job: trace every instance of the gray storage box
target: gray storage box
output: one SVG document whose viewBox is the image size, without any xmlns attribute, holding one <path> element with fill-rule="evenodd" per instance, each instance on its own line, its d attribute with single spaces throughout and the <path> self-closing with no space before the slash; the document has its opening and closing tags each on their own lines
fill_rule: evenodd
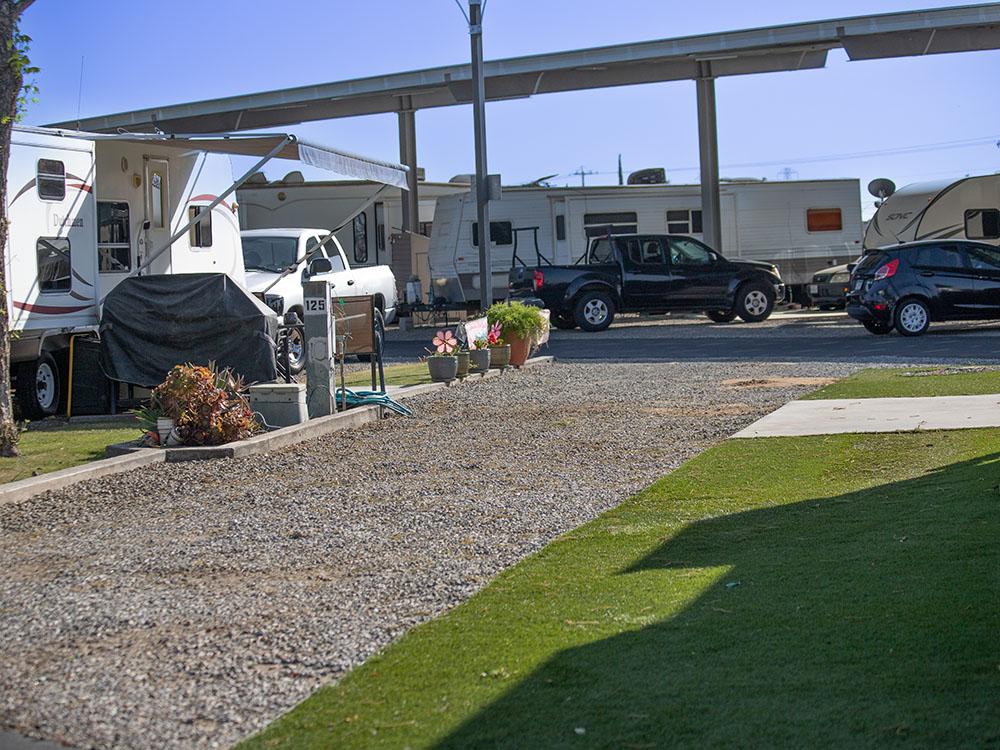
<svg viewBox="0 0 1000 750">
<path fill-rule="evenodd" d="M 272 427 L 283 427 L 306 422 L 308 418 L 305 384 L 295 383 L 273 383 L 253 385 L 249 389 L 249 400 L 252 410 L 259 413 L 267 424 Z"/>
</svg>

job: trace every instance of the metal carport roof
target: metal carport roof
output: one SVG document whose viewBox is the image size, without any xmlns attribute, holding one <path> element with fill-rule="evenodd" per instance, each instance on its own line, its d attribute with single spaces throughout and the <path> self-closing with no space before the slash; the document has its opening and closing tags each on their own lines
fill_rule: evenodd
<svg viewBox="0 0 1000 750">
<path fill-rule="evenodd" d="M 655 82 L 818 68 L 824 67 L 829 49 L 843 48 L 852 61 L 1000 48 L 1000 3 L 983 4 L 846 18 L 535 55 L 490 61 L 485 64 L 486 94 L 489 100 L 523 98 L 538 94 Z M 144 109 L 56 124 L 104 133 L 115 130 L 208 133 L 282 126 L 300 122 L 455 105 L 471 101 L 471 66 L 455 65 Z"/>
</svg>

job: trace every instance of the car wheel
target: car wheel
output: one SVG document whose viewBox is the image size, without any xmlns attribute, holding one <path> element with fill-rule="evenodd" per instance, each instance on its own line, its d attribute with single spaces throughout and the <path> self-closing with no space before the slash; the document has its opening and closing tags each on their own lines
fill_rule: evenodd
<svg viewBox="0 0 1000 750">
<path fill-rule="evenodd" d="M 861 322 L 866 330 L 875 335 L 885 335 L 891 332 L 892 328 L 891 324 L 875 320 L 866 320 Z"/>
<path fill-rule="evenodd" d="M 40 419 L 57 413 L 61 394 L 60 372 L 55 360 L 51 354 L 44 352 L 36 361 L 22 363 L 18 366 L 16 394 L 21 415 L 28 419 Z"/>
<path fill-rule="evenodd" d="M 727 323 L 732 321 L 737 317 L 737 313 L 733 310 L 728 311 L 720 310 L 709 310 L 705 313 L 709 319 L 716 323 Z"/>
<path fill-rule="evenodd" d="M 927 331 L 930 321 L 929 309 L 925 303 L 919 299 L 912 298 L 904 300 L 896 306 L 894 317 L 894 326 L 899 333 L 905 336 L 919 336 Z"/>
<path fill-rule="evenodd" d="M 736 311 L 740 318 L 746 322 L 760 322 L 768 318 L 772 313 L 775 303 L 775 296 L 773 290 L 763 283 L 757 282 L 748 282 L 741 286 L 737 293 L 736 306 Z"/>
<path fill-rule="evenodd" d="M 571 330 L 576 328 L 576 322 L 571 315 L 557 314 L 552 314 L 550 318 L 552 325 L 559 329 L 566 330 Z"/>
<path fill-rule="evenodd" d="M 594 332 L 605 330 L 613 321 L 615 312 L 613 300 L 606 293 L 599 291 L 589 291 L 582 294 L 577 301 L 574 312 L 574 318 L 578 326 L 585 331 Z"/>
</svg>

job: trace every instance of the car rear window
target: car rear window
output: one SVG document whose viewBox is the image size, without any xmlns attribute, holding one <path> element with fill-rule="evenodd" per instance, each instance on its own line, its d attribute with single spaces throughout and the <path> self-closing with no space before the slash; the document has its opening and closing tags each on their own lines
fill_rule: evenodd
<svg viewBox="0 0 1000 750">
<path fill-rule="evenodd" d="M 888 256 L 881 252 L 875 251 L 863 256 L 857 264 L 854 270 L 854 274 L 861 275 L 873 272 L 878 267 L 888 260 Z"/>
</svg>

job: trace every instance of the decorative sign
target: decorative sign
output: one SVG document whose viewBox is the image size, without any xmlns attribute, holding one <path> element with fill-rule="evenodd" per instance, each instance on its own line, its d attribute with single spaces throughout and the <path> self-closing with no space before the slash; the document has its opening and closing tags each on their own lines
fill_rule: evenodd
<svg viewBox="0 0 1000 750">
<path fill-rule="evenodd" d="M 466 321 L 464 325 L 467 345 L 470 345 L 478 339 L 486 338 L 488 331 L 488 324 L 486 316 L 475 319 Z"/>
</svg>

